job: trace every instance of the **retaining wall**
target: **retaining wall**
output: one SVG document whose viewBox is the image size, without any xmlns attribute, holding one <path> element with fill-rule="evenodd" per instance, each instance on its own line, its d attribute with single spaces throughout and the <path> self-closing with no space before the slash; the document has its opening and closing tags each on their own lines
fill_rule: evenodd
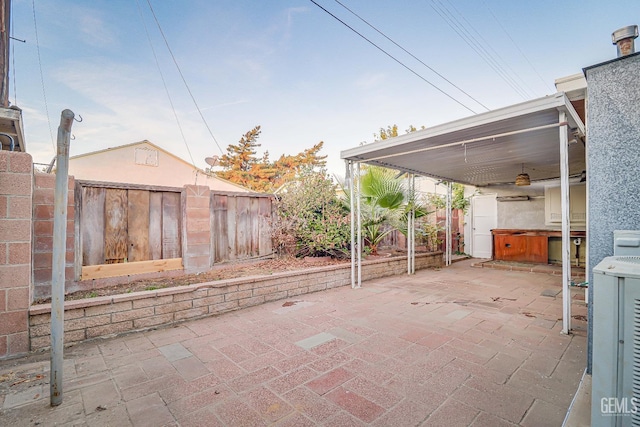
<svg viewBox="0 0 640 427">
<path fill-rule="evenodd" d="M 289 298 L 313 292 L 350 285 L 351 275 L 350 264 L 335 266 L 318 267 L 292 272 L 280 273 L 268 276 L 257 276 L 202 283 L 185 286 L 65 302 L 64 342 L 68 345 L 90 339 L 169 325 L 188 320 L 218 314 L 264 303 L 270 301 Z M 41 350 L 50 347 L 50 303 L 30 307 L 29 316 L 31 350 Z M 367 261 L 362 262 L 362 281 L 406 273 L 407 257 L 395 257 L 386 259 Z M 415 260 L 416 270 L 443 265 L 441 252 L 417 254 Z"/>
</svg>

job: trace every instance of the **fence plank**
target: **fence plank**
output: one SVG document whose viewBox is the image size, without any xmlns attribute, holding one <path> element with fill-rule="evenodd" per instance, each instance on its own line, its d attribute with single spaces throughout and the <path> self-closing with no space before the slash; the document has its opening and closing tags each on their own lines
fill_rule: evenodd
<svg viewBox="0 0 640 427">
<path fill-rule="evenodd" d="M 258 213 L 259 219 L 259 244 L 258 255 L 263 256 L 271 254 L 273 250 L 272 247 L 271 230 L 272 208 L 272 200 L 269 198 L 259 198 L 259 205 Z"/>
<path fill-rule="evenodd" d="M 237 239 L 236 234 L 237 228 L 236 223 L 237 225 L 237 197 L 227 197 L 227 224 L 228 250 L 227 254 L 229 260 L 233 260 L 237 258 L 236 243 Z"/>
<path fill-rule="evenodd" d="M 228 253 L 229 244 L 227 216 L 227 206 L 228 196 L 224 195 L 217 195 L 212 193 L 213 201 L 211 205 L 213 210 L 214 224 L 213 231 L 214 247 L 215 251 L 214 258 L 214 262 L 219 262 L 227 260 L 229 256 Z"/>
<path fill-rule="evenodd" d="M 150 260 L 149 241 L 149 218 L 150 200 L 149 191 L 143 190 L 131 190 L 128 190 L 128 261 L 130 262 Z"/>
<path fill-rule="evenodd" d="M 106 263 L 119 263 L 124 261 L 128 254 L 127 247 L 127 190 L 119 189 L 107 189 L 105 193 L 105 205 L 104 222 L 105 226 L 104 235 L 104 254 Z"/>
<path fill-rule="evenodd" d="M 249 257 L 251 245 L 251 226 L 249 210 L 250 208 L 250 198 L 248 197 L 241 196 L 236 198 L 236 215 L 237 219 L 236 228 L 236 252 L 239 259 L 245 258 Z"/>
<path fill-rule="evenodd" d="M 162 259 L 162 206 L 163 192 L 150 192 L 149 203 L 149 225 L 148 229 L 149 243 L 149 255 L 151 260 L 155 260 Z"/>
<path fill-rule="evenodd" d="M 181 211 L 180 202 L 180 193 L 174 193 L 164 192 L 162 203 L 162 258 L 164 259 L 181 257 L 181 247 L 180 224 Z"/>
<path fill-rule="evenodd" d="M 87 266 L 82 268 L 81 280 L 86 280 L 129 275 L 158 272 L 182 269 L 182 258 L 155 260 L 103 265 Z"/>
<path fill-rule="evenodd" d="M 105 241 L 105 189 L 87 187 L 83 189 L 81 210 L 82 214 L 81 224 L 82 246 L 82 266 L 105 264 L 105 255 L 104 251 Z"/>
<path fill-rule="evenodd" d="M 255 256 L 259 254 L 259 227 L 260 223 L 259 210 L 259 199 L 251 196 L 250 201 L 249 216 L 251 228 L 250 241 L 250 255 Z"/>
</svg>

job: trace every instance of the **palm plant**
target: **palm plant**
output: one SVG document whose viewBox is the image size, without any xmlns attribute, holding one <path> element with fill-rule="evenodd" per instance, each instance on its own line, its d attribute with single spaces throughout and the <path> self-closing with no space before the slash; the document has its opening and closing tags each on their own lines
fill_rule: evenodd
<svg viewBox="0 0 640 427">
<path fill-rule="evenodd" d="M 396 219 L 405 200 L 405 194 L 403 182 L 395 177 L 395 171 L 378 167 L 369 167 L 366 172 L 361 178 L 361 191 L 363 206 L 362 212 L 363 218 L 362 231 L 365 244 L 370 250 L 372 255 L 376 255 L 379 243 L 394 229 L 390 227 L 385 227 L 385 224 Z"/>
</svg>

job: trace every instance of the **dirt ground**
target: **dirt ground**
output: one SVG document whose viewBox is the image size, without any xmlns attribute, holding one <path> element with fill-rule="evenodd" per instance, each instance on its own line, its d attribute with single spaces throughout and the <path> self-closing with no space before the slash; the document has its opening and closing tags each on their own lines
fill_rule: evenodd
<svg viewBox="0 0 640 427">
<path fill-rule="evenodd" d="M 338 265 L 351 262 L 347 259 L 343 260 L 328 258 L 311 258 L 279 257 L 279 258 L 260 261 L 226 264 L 220 265 L 209 271 L 204 273 L 185 275 L 177 277 L 167 277 L 152 279 L 135 280 L 125 284 L 116 285 L 98 289 L 69 293 L 65 295 L 65 300 L 74 300 L 129 293 L 141 291 L 148 291 L 170 287 L 183 286 L 198 283 L 236 278 L 241 277 L 270 275 L 281 272 L 297 270 L 321 266 Z M 40 304 L 49 303 L 51 299 L 39 299 L 33 304 Z"/>
</svg>

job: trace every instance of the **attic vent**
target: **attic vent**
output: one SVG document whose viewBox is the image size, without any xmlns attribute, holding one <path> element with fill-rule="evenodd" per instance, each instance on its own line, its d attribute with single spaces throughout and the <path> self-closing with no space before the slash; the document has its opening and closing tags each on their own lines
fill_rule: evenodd
<svg viewBox="0 0 640 427">
<path fill-rule="evenodd" d="M 157 167 L 159 163 L 158 160 L 159 154 L 157 150 L 150 149 L 144 148 L 136 148 L 134 154 L 134 160 L 136 165 L 152 166 Z"/>
</svg>

